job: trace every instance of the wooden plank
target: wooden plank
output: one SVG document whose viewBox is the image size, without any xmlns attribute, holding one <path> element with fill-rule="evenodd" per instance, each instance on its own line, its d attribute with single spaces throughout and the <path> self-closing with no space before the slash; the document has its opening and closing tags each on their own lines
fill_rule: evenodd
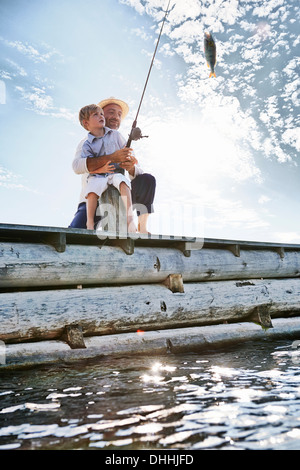
<svg viewBox="0 0 300 470">
<path fill-rule="evenodd" d="M 74 363 L 78 361 L 89 359 L 117 357 L 142 355 L 153 356 L 174 354 L 195 351 L 205 351 L 249 341 L 271 340 L 282 338 L 292 341 L 300 335 L 300 317 L 295 318 L 279 319 L 272 320 L 274 328 L 265 331 L 259 326 L 249 322 L 187 328 L 170 329 L 145 332 L 144 334 L 130 333 L 91 337 L 85 339 L 86 349 L 71 349 L 66 343 L 57 340 L 15 344 L 7 344 L 0 365 L 0 370 L 11 370 L 49 364 Z"/>
<path fill-rule="evenodd" d="M 274 250 L 259 250 L 241 249 L 239 257 L 235 256 L 230 250 L 217 248 L 204 248 L 200 250 L 191 251 L 191 256 L 187 257 L 179 250 L 172 248 L 134 246 L 134 252 L 129 257 L 120 247 L 87 245 L 67 244 L 64 252 L 59 253 L 52 246 L 35 243 L 0 243 L 0 289 L 21 288 L 35 288 L 41 286 L 63 286 L 117 284 L 152 283 L 162 282 L 171 274 L 181 274 L 184 283 L 189 282 L 239 279 L 300 277 L 300 251 L 285 251 L 284 259 Z"/>
<path fill-rule="evenodd" d="M 29 340 L 51 339 L 60 337 L 64 332 L 66 326 L 79 325 L 84 336 L 108 334 L 135 331 L 140 328 L 144 330 L 185 327 L 221 323 L 225 321 L 241 321 L 253 316 L 253 321 L 257 321 L 257 308 L 261 306 L 261 312 L 266 306 L 271 317 L 300 313 L 300 279 L 273 279 L 271 280 L 231 281 L 222 281 L 203 283 L 188 283 L 184 285 L 184 292 L 173 292 L 165 286 L 159 284 L 93 288 L 52 290 L 1 294 L 0 321 L 0 340 L 11 342 Z"/>
<path fill-rule="evenodd" d="M 106 240 L 106 243 L 119 237 L 118 233 L 113 232 L 91 231 L 84 229 L 78 229 L 59 227 L 52 227 L 25 225 L 8 224 L 0 224 L 0 241 L 12 242 L 17 241 L 35 242 L 40 243 L 43 235 L 51 233 L 56 234 L 60 233 L 66 235 L 66 243 L 87 244 L 101 245 L 101 241 Z M 265 242 L 241 240 L 217 239 L 209 238 L 185 237 L 180 236 L 156 234 L 147 235 L 143 234 L 137 234 L 134 238 L 136 246 L 161 247 L 165 247 L 183 243 L 188 243 L 192 249 L 198 250 L 203 248 L 226 248 L 230 249 L 231 246 L 238 246 L 242 249 L 272 249 L 275 251 L 280 249 L 296 251 L 300 251 L 300 244 L 293 244 L 269 242 Z"/>
</svg>

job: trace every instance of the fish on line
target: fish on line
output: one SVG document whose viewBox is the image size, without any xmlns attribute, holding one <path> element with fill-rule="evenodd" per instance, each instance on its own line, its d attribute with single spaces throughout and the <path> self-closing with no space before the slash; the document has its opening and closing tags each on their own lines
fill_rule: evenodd
<svg viewBox="0 0 300 470">
<path fill-rule="evenodd" d="M 210 67 L 211 71 L 209 77 L 209 78 L 213 77 L 217 77 L 214 69 L 216 64 L 216 45 L 212 35 L 208 32 L 205 32 L 204 37 L 204 52 L 208 67 Z"/>
</svg>

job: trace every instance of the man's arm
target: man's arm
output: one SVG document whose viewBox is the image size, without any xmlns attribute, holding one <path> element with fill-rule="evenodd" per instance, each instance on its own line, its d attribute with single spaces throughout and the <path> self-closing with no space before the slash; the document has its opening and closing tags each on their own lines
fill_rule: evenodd
<svg viewBox="0 0 300 470">
<path fill-rule="evenodd" d="M 110 161 L 116 163 L 124 162 L 128 159 L 131 151 L 131 149 L 125 148 L 116 151 L 110 155 L 105 155 L 98 157 L 87 157 L 87 158 L 82 155 L 82 151 L 83 145 L 86 139 L 83 139 L 79 144 L 76 150 L 75 157 L 72 164 L 73 169 L 76 174 L 93 173 L 97 173 L 97 170 L 100 170 L 104 165 Z"/>
<path fill-rule="evenodd" d="M 131 180 L 138 176 L 138 175 L 143 173 L 143 170 L 139 167 L 138 162 L 138 161 L 134 155 L 134 153 L 132 153 L 129 158 L 119 164 L 120 167 L 127 171 Z M 121 148 L 125 146 L 126 142 L 126 141 L 122 135 L 118 131 L 117 137 L 119 141 L 119 144 Z"/>
<path fill-rule="evenodd" d="M 105 155 L 97 157 L 90 157 L 86 158 L 86 165 L 87 171 L 91 173 L 94 172 L 94 173 L 101 169 L 106 163 L 110 161 L 114 163 L 120 163 L 130 159 L 130 156 L 132 149 L 126 148 L 125 146 L 125 148 L 115 151 L 113 154 L 109 155 Z"/>
</svg>

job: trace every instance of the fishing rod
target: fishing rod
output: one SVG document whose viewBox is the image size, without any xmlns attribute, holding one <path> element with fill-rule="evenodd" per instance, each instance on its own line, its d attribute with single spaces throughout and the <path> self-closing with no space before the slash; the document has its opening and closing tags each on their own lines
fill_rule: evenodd
<svg viewBox="0 0 300 470">
<path fill-rule="evenodd" d="M 147 136 L 143 136 L 140 128 L 137 127 L 137 120 L 140 110 L 146 89 L 152 68 L 160 40 L 165 21 L 167 17 L 167 15 L 169 11 L 170 0 L 169 0 L 167 8 L 162 24 L 156 45 L 150 66 L 146 80 L 141 98 L 135 119 L 133 122 L 130 134 L 127 142 L 126 146 L 128 149 L 131 145 L 132 140 L 136 141 L 142 138 L 149 137 Z"/>
</svg>

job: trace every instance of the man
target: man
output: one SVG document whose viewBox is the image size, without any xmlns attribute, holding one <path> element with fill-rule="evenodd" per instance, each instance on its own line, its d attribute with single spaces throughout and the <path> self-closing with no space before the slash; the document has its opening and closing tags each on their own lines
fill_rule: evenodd
<svg viewBox="0 0 300 470">
<path fill-rule="evenodd" d="M 148 233 L 147 225 L 149 214 L 153 212 L 153 203 L 156 185 L 156 179 L 150 174 L 144 173 L 138 165 L 136 158 L 132 155 L 131 150 L 126 147 L 111 154 L 98 157 L 88 158 L 84 160 L 80 158 L 83 143 L 85 139 L 78 144 L 73 165 L 73 170 L 78 174 L 82 174 L 82 186 L 85 185 L 87 173 L 97 173 L 105 163 L 109 161 L 120 164 L 123 169 L 127 170 L 131 178 L 132 198 L 133 207 L 137 207 L 138 223 L 138 231 L 142 233 Z M 128 113 L 129 109 L 128 105 L 123 101 L 112 97 L 97 104 L 103 109 L 106 123 L 105 126 L 109 128 L 118 130 L 122 121 Z M 73 220 L 70 225 L 71 228 L 86 228 L 87 215 L 86 214 L 86 203 L 82 190 L 78 208 Z M 97 223 L 96 217 L 94 222 Z"/>
</svg>

